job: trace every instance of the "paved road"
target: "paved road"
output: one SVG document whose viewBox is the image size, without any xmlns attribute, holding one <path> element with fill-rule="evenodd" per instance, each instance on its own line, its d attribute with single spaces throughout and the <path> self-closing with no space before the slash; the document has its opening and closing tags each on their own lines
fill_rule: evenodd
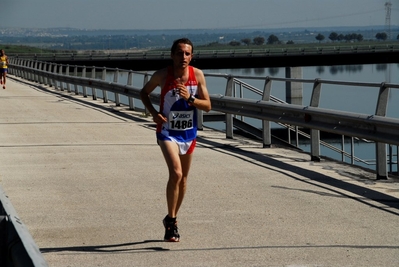
<svg viewBox="0 0 399 267">
<path fill-rule="evenodd" d="M 167 175 L 166 166 L 155 141 L 153 123 L 139 113 L 124 108 L 63 92 L 17 79 L 9 79 L 7 90 L 0 90 L 0 183 L 23 222 L 28 228 L 49 266 L 364 266 L 399 266 L 399 184 L 397 180 L 374 181 L 375 175 L 362 169 L 324 160 L 319 163 L 310 162 L 308 155 L 284 148 L 263 149 L 259 143 L 244 139 L 226 140 L 222 134 L 211 130 L 201 130 L 190 177 L 187 195 L 178 218 L 182 240 L 178 243 L 162 242 L 163 234 L 162 218 L 166 215 L 165 190 Z"/>
</svg>

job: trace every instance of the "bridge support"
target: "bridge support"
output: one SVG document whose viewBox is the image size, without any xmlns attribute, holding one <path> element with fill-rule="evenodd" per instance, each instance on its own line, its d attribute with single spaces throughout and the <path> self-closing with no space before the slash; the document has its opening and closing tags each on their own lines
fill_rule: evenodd
<svg viewBox="0 0 399 267">
<path fill-rule="evenodd" d="M 302 105 L 303 99 L 303 84 L 304 83 L 300 82 L 287 81 L 286 84 L 286 102 L 291 104 Z M 302 67 L 286 67 L 285 70 L 285 74 L 286 78 L 297 79 L 302 79 Z"/>
</svg>

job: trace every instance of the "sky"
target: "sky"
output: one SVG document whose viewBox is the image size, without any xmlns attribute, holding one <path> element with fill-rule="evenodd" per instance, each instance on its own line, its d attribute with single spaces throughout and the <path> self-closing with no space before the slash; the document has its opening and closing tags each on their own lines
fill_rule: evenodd
<svg viewBox="0 0 399 267">
<path fill-rule="evenodd" d="M 0 27 L 46 28 L 67 27 L 81 29 L 129 29 L 152 30 L 175 29 L 265 29 L 303 27 L 311 28 L 315 27 L 364 26 L 385 25 L 386 19 L 385 3 L 389 0 L 0 0 L 0 14 L 1 20 Z M 399 0 L 391 0 L 392 7 L 390 17 L 391 25 L 399 25 Z"/>
</svg>

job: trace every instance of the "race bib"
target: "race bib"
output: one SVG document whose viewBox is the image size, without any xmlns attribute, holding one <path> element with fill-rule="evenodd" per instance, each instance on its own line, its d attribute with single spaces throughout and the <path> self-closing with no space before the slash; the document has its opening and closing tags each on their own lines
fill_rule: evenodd
<svg viewBox="0 0 399 267">
<path fill-rule="evenodd" d="M 170 130 L 181 131 L 183 131 L 188 130 L 193 128 L 193 121 L 194 111 L 171 111 L 169 115 L 169 119 L 168 121 Z"/>
</svg>

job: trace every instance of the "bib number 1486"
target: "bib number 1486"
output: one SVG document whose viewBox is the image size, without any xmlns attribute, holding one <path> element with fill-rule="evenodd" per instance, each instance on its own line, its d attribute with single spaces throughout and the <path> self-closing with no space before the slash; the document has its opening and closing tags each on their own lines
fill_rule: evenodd
<svg viewBox="0 0 399 267">
<path fill-rule="evenodd" d="M 176 130 L 183 130 L 190 129 L 194 126 L 193 125 L 192 119 L 188 119 L 190 120 L 172 120 L 170 123 L 171 129 Z"/>
</svg>

